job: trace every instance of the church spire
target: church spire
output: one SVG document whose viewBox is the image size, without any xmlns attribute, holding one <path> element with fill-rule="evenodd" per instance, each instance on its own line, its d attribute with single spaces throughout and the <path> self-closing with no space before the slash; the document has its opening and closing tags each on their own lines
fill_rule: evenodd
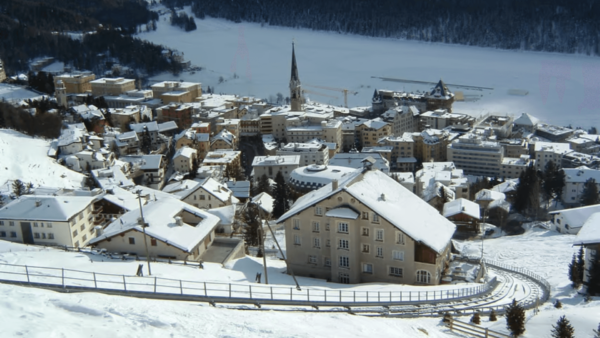
<svg viewBox="0 0 600 338">
<path fill-rule="evenodd" d="M 291 111 L 302 111 L 302 104 L 303 100 L 302 96 L 301 83 L 299 78 L 296 60 L 295 53 L 295 45 L 293 42 L 292 47 L 292 61 L 291 72 L 290 87 L 290 91 Z"/>
</svg>

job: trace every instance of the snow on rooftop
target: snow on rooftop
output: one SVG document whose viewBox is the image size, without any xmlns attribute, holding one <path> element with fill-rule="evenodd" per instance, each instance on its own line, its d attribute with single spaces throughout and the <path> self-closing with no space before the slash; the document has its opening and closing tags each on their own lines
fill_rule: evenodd
<svg viewBox="0 0 600 338">
<path fill-rule="evenodd" d="M 24 195 L 6 205 L 0 209 L 0 219 L 23 219 L 32 220 L 66 222 L 89 206 L 95 199 L 95 197 L 79 196 L 67 196 L 63 195 L 57 196 L 46 196 Z"/>
<path fill-rule="evenodd" d="M 218 224 L 220 220 L 218 217 L 173 198 L 166 198 L 158 201 L 150 200 L 142 206 L 145 222 L 149 224 L 145 229 L 147 235 L 187 252 L 191 252 Z M 126 213 L 106 227 L 103 234 L 90 241 L 90 244 L 95 244 L 101 241 L 131 230 L 142 232 L 142 226 L 137 222 L 140 215 L 139 207 L 137 210 L 132 210 Z M 182 223 L 184 225 L 177 225 L 175 217 L 179 217 L 185 218 L 186 212 L 202 220 L 195 224 Z"/>
<path fill-rule="evenodd" d="M 520 117 L 513 121 L 515 125 L 529 126 L 533 126 L 537 125 L 540 121 L 539 119 L 527 113 L 523 113 Z"/>
<path fill-rule="evenodd" d="M 503 200 L 507 197 L 506 196 L 505 194 L 497 191 L 487 189 L 483 189 L 476 193 L 475 199 L 478 201 L 488 201 Z"/>
<path fill-rule="evenodd" d="M 600 244 L 600 212 L 595 212 L 587 219 L 578 233 L 576 238 L 573 244 L 577 245 Z"/>
<path fill-rule="evenodd" d="M 445 203 L 443 207 L 443 213 L 442 213 L 444 217 L 451 217 L 462 213 L 478 219 L 480 218 L 480 208 L 478 204 L 463 198 L 459 198 L 450 202 Z"/>
<path fill-rule="evenodd" d="M 179 148 L 173 157 L 173 159 L 177 159 L 175 158 L 182 156 L 188 158 L 190 158 L 194 156 L 197 152 L 197 150 L 186 146 Z"/>
<path fill-rule="evenodd" d="M 455 225 L 442 216 L 434 208 L 384 173 L 378 170 L 368 170 L 363 173 L 362 168 L 342 178 L 339 182 L 337 190 L 332 190 L 332 183 L 306 194 L 295 202 L 291 209 L 278 219 L 276 223 L 280 223 L 310 206 L 343 190 L 368 207 L 416 241 L 422 242 L 438 253 L 445 249 L 455 231 Z M 402 209 L 409 211 L 401 218 L 397 216 Z"/>
<path fill-rule="evenodd" d="M 270 195 L 265 192 L 262 192 L 252 198 L 252 202 L 254 202 L 258 204 L 262 209 L 270 214 L 271 214 L 273 210 L 274 198 Z"/>
<path fill-rule="evenodd" d="M 234 223 L 236 210 L 236 206 L 237 205 L 233 204 L 232 205 L 228 205 L 223 207 L 206 210 L 209 213 L 217 217 L 219 217 L 220 221 L 220 225 L 230 225 Z"/>
<path fill-rule="evenodd" d="M 558 215 L 562 216 L 564 224 L 569 225 L 569 229 L 582 227 L 591 215 L 595 213 L 600 212 L 600 205 L 594 205 L 575 208 L 569 209 L 557 210 L 548 213 L 554 215 Z"/>
</svg>

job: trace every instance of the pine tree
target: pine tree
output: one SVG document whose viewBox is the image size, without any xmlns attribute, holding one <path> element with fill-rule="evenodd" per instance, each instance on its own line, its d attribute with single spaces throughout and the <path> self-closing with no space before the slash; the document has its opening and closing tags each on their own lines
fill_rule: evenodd
<svg viewBox="0 0 600 338">
<path fill-rule="evenodd" d="M 583 283 L 585 270 L 585 263 L 584 250 L 583 246 L 581 246 L 578 252 L 577 257 L 577 266 L 578 280 L 580 284 Z"/>
<path fill-rule="evenodd" d="M 266 174 L 263 174 L 259 179 L 255 188 L 254 196 L 255 195 L 257 195 L 263 192 L 264 192 L 270 195 L 272 194 L 272 191 L 269 180 Z"/>
<path fill-rule="evenodd" d="M 583 206 L 594 205 L 600 203 L 600 197 L 595 179 L 591 178 L 584 183 L 583 192 L 580 201 Z"/>
<path fill-rule="evenodd" d="M 274 192 L 273 217 L 277 218 L 284 214 L 289 208 L 289 189 L 281 171 L 279 171 L 276 176 L 275 180 L 276 186 Z"/>
<path fill-rule="evenodd" d="M 24 195 L 26 192 L 26 188 L 22 181 L 17 179 L 17 180 L 14 181 L 12 185 L 13 193 L 18 197 Z"/>
<path fill-rule="evenodd" d="M 475 324 L 479 324 L 481 323 L 480 316 L 479 312 L 475 312 L 471 319 L 471 322 Z"/>
<path fill-rule="evenodd" d="M 505 314 L 507 326 L 507 329 L 511 332 L 514 337 L 518 337 L 522 335 L 525 331 L 525 311 L 523 307 L 517 303 L 516 299 L 513 299 L 513 301 L 506 309 Z"/>
<path fill-rule="evenodd" d="M 580 287 L 582 282 L 580 275 L 579 266 L 577 262 L 577 259 L 575 254 L 573 254 L 571 263 L 569 265 L 569 270 L 568 272 L 570 281 L 572 282 L 572 287 L 576 289 Z"/>
<path fill-rule="evenodd" d="M 558 309 L 561 309 L 562 307 L 562 302 L 561 304 L 560 300 L 557 299 L 555 303 L 554 302 L 554 307 Z"/>
<path fill-rule="evenodd" d="M 247 203 L 240 213 L 239 219 L 243 225 L 243 230 L 244 240 L 247 246 L 255 246 L 259 245 L 259 241 L 261 233 L 260 230 L 261 223 L 260 210 L 256 203 Z"/>
<path fill-rule="evenodd" d="M 515 201 L 513 205 L 516 210 L 522 213 L 532 215 L 537 215 L 539 208 L 540 184 L 538 174 L 532 164 L 521 173 L 519 178 L 519 182 L 516 189 Z"/>
<path fill-rule="evenodd" d="M 192 161 L 192 167 L 190 172 L 188 175 L 190 179 L 195 179 L 197 176 L 197 172 L 199 168 L 199 165 L 197 157 L 194 157 Z"/>
<path fill-rule="evenodd" d="M 494 309 L 492 309 L 489 316 L 489 321 L 497 321 L 497 317 L 496 313 Z"/>
<path fill-rule="evenodd" d="M 142 134 L 141 146 L 142 150 L 145 154 L 150 154 L 152 142 L 150 134 L 147 128 L 148 127 L 144 127 L 144 130 Z"/>
<path fill-rule="evenodd" d="M 574 329 L 570 323 L 566 318 L 563 314 L 552 329 L 551 334 L 553 338 L 573 338 L 574 336 Z"/>
<path fill-rule="evenodd" d="M 590 266 L 588 269 L 588 276 L 587 274 L 588 279 L 586 283 L 584 283 L 587 287 L 587 291 L 588 295 L 592 296 L 596 296 L 600 295 L 600 258 L 598 252 L 594 252 L 590 259 Z"/>
</svg>

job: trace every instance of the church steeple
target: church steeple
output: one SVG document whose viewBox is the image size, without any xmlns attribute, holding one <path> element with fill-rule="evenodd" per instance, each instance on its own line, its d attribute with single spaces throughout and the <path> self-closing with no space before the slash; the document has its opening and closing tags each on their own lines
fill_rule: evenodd
<svg viewBox="0 0 600 338">
<path fill-rule="evenodd" d="M 290 91 L 291 111 L 302 111 L 302 104 L 303 100 L 301 87 L 301 83 L 299 78 L 296 60 L 295 53 L 295 47 L 293 42 L 292 47 L 292 61 L 291 72 L 290 87 Z"/>
</svg>

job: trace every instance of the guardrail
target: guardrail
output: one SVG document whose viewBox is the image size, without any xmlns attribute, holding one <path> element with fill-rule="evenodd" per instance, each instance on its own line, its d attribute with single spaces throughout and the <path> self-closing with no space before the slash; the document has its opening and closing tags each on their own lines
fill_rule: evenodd
<svg viewBox="0 0 600 338">
<path fill-rule="evenodd" d="M 223 283 L 179 280 L 155 277 L 141 277 L 81 271 L 77 270 L 8 264 L 0 264 L 0 282 L 21 285 L 27 285 L 60 291 L 75 292 L 92 291 L 96 292 L 148 298 L 199 301 L 214 303 L 263 304 L 282 305 L 335 306 L 346 307 L 411 305 L 450 302 L 484 296 L 492 292 L 498 285 L 496 278 L 485 284 L 467 288 L 425 291 L 352 291 L 311 288 L 298 289 L 291 287 L 248 284 Z"/>
<path fill-rule="evenodd" d="M 453 319 L 449 319 L 447 323 L 448 328 L 452 331 L 455 331 L 473 336 L 483 338 L 512 338 L 511 336 L 494 331 L 487 328 L 483 328 L 473 324 L 463 322 Z"/>
</svg>

